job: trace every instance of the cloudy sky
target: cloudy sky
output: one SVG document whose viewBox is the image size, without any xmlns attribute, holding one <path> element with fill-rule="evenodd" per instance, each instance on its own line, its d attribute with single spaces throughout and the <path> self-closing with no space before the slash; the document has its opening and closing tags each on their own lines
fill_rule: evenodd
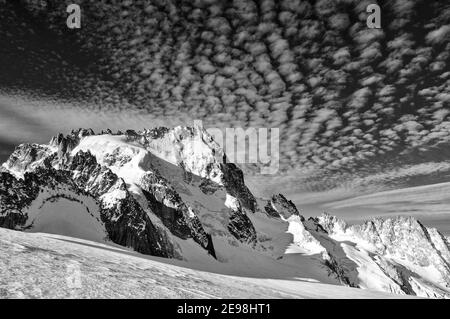
<svg viewBox="0 0 450 319">
<path fill-rule="evenodd" d="M 276 176 L 254 176 L 248 181 L 266 192 L 284 191 L 303 201 L 302 195 L 325 191 L 343 194 L 349 188 L 381 187 L 428 183 L 445 180 L 448 176 L 450 125 L 450 3 L 446 1 L 408 0 L 375 1 L 353 0 L 237 0 L 233 1 L 205 0 L 100 1 L 0 0 L 0 158 L 10 151 L 13 145 L 23 141 L 44 142 L 59 131 L 68 132 L 74 127 L 113 128 L 140 128 L 159 125 L 192 124 L 193 119 L 200 119 L 209 127 L 280 128 L 280 152 L 281 172 Z M 82 10 L 82 29 L 70 31 L 65 25 L 66 5 L 70 3 L 79 3 Z M 368 29 L 366 8 L 369 3 L 379 3 L 382 11 L 382 29 Z"/>
</svg>

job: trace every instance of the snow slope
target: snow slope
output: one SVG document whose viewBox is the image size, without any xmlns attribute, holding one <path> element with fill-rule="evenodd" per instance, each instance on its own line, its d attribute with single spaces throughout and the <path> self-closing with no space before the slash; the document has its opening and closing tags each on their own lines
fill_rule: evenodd
<svg viewBox="0 0 450 319">
<path fill-rule="evenodd" d="M 353 298 L 391 298 L 404 297 L 379 292 L 310 282 L 292 279 L 284 280 L 265 278 L 252 278 L 224 275 L 191 269 L 189 263 L 142 255 L 125 249 L 68 237 L 38 233 L 30 234 L 0 228 L 0 298 Z"/>
<path fill-rule="evenodd" d="M 104 225 L 100 218 L 99 206 L 95 200 L 91 197 L 75 193 L 66 186 L 61 185 L 60 187 L 55 189 L 44 187 L 39 193 L 36 199 L 31 202 L 30 206 L 25 208 L 22 212 L 28 217 L 26 223 L 21 227 L 28 232 L 41 232 L 68 236 L 100 242 L 107 242 L 107 233 Z"/>
</svg>

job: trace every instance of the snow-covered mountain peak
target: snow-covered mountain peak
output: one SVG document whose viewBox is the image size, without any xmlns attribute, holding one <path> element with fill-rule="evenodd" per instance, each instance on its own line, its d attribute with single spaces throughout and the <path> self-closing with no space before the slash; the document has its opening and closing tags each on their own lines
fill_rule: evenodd
<svg viewBox="0 0 450 319">
<path fill-rule="evenodd" d="M 103 131 L 99 134 L 95 134 L 92 129 L 79 129 L 66 136 L 60 134 L 52 139 L 49 145 L 58 148 L 61 156 L 71 151 L 72 155 L 81 149 L 91 149 L 100 160 L 101 154 L 130 156 L 132 152 L 141 154 L 146 151 L 167 162 L 180 167 L 189 172 L 203 178 L 207 178 L 216 183 L 223 185 L 224 179 L 220 164 L 224 163 L 224 151 L 207 131 L 200 126 L 190 127 L 179 126 L 172 128 L 158 127 L 137 132 L 133 130 L 114 133 L 110 130 Z"/>
<path fill-rule="evenodd" d="M 44 231 L 128 247 L 140 253 L 185 260 L 203 265 L 227 264 L 235 270 L 261 271 L 269 276 L 283 272 L 294 277 L 307 277 L 317 281 L 396 293 L 432 297 L 450 297 L 450 252 L 448 240 L 435 229 L 425 227 L 412 217 L 399 217 L 387 219 L 374 219 L 359 225 L 351 225 L 329 214 L 305 220 L 293 202 L 281 194 L 274 195 L 268 200 L 256 199 L 246 185 L 242 171 L 234 164 L 226 162 L 226 154 L 201 126 L 148 129 L 137 132 L 133 130 L 113 133 L 109 130 L 96 134 L 92 130 L 79 129 L 66 136 L 61 134 L 53 138 L 48 145 L 24 144 L 18 146 L 0 171 L 0 226 L 28 232 Z"/>
<path fill-rule="evenodd" d="M 159 128 L 138 132 L 131 130 L 113 133 L 109 130 L 96 135 L 92 130 L 79 129 L 66 136 L 60 134 L 53 138 L 48 145 L 24 144 L 17 148 L 10 158 L 4 165 L 5 170 L 16 175 L 22 176 L 27 173 L 33 173 L 37 168 L 61 171 L 76 183 L 79 188 L 97 198 L 103 210 L 103 218 L 115 222 L 121 219 L 123 214 L 128 214 L 131 207 L 134 215 L 139 220 L 133 221 L 134 236 L 139 236 L 149 225 L 160 229 L 161 241 L 170 242 L 169 251 L 163 253 L 173 257 L 183 255 L 177 238 L 185 239 L 191 238 L 203 249 L 215 256 L 211 237 L 205 230 L 235 239 L 239 242 L 256 245 L 255 231 L 245 212 L 254 213 L 255 199 L 244 183 L 242 172 L 234 165 L 218 161 L 215 156 L 222 153 L 221 149 L 201 127 L 190 128 L 177 127 L 172 129 Z M 139 250 L 141 246 L 137 246 L 134 240 L 126 239 L 120 234 L 110 236 Z M 233 197 L 238 204 L 231 208 L 226 204 L 229 197 Z M 204 225 L 199 221 L 202 216 L 210 220 Z M 208 217 L 213 206 L 217 213 Z M 170 240 L 169 232 L 175 236 Z"/>
</svg>

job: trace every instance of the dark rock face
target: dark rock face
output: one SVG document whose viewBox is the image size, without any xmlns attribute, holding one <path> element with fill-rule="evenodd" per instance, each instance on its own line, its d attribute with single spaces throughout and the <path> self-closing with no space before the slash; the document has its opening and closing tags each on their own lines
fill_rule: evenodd
<svg viewBox="0 0 450 319">
<path fill-rule="evenodd" d="M 313 222 L 317 228 L 321 228 L 325 233 L 331 234 L 335 233 L 335 229 L 338 227 L 340 229 L 344 229 L 348 226 L 347 225 L 344 220 L 339 219 L 335 216 L 330 215 L 326 213 L 325 213 L 320 216 L 315 218 L 311 217 L 308 219 Z"/>
<path fill-rule="evenodd" d="M 304 218 L 300 214 L 295 205 L 292 201 L 286 199 L 281 193 L 277 195 L 273 195 L 271 199 L 269 200 L 264 208 L 267 214 L 274 217 L 278 217 L 282 216 L 284 219 L 288 219 L 292 215 L 300 216 L 301 220 L 304 221 Z"/>
<path fill-rule="evenodd" d="M 183 239 L 192 238 L 205 249 L 207 249 L 210 254 L 215 257 L 214 247 L 210 236 L 205 231 L 200 221 L 194 211 L 185 204 L 179 195 L 168 183 L 165 179 L 154 172 L 149 172 L 141 179 L 141 186 L 150 208 L 161 220 L 166 227 L 175 235 Z"/>
<path fill-rule="evenodd" d="M 99 165 L 95 157 L 91 153 L 82 151 L 77 153 L 65 167 L 67 169 L 72 173 L 72 177 L 76 184 L 81 188 L 92 194 L 94 196 L 98 197 L 110 191 L 114 185 L 120 183 L 118 176 L 112 172 L 109 168 Z"/>
<path fill-rule="evenodd" d="M 64 162 L 68 160 L 69 155 L 70 151 L 74 149 L 78 144 L 80 139 L 76 132 L 72 132 L 72 134 L 67 136 L 62 135 L 64 134 L 59 134 L 51 140 L 50 145 L 57 148 L 58 149 L 56 155 L 60 161 Z"/>
<path fill-rule="evenodd" d="M 131 130 L 126 130 L 125 134 L 126 136 L 127 141 L 134 141 L 139 138 L 139 135 L 135 132 L 137 131 Z"/>
<path fill-rule="evenodd" d="M 35 188 L 28 186 L 22 181 L 18 180 L 11 174 L 4 172 L 0 172 L 0 227 L 12 229 L 16 229 L 17 226 L 24 225 L 27 219 L 27 217 L 21 212 L 22 208 L 30 204 L 37 194 L 37 190 Z"/>
<path fill-rule="evenodd" d="M 311 217 L 309 218 L 308 219 L 308 227 L 314 231 L 317 232 L 322 233 L 329 234 L 329 233 L 322 225 L 318 219 L 319 218 Z"/>
<path fill-rule="evenodd" d="M 223 186 L 218 184 L 207 178 L 202 178 L 202 180 L 198 186 L 204 194 L 211 195 L 217 191 L 222 190 L 236 199 L 239 204 L 239 208 L 236 210 L 229 209 L 229 223 L 226 227 L 232 235 L 241 242 L 248 244 L 255 245 L 257 241 L 257 236 L 256 231 L 251 221 L 247 215 L 247 212 L 255 213 L 256 207 L 256 200 L 253 195 L 245 184 L 243 173 L 235 164 L 230 163 L 220 164 L 219 165 L 220 169 L 223 173 Z M 214 171 L 214 164 L 206 165 L 206 175 L 209 176 L 212 171 Z M 190 180 L 191 178 L 185 176 L 185 180 Z"/>
<path fill-rule="evenodd" d="M 329 268 L 330 272 L 334 274 L 339 280 L 342 284 L 351 287 L 357 288 L 358 286 L 348 275 L 348 270 L 340 263 L 337 260 L 333 255 L 328 253 L 327 256 L 328 258 L 324 260 L 325 265 Z"/>
<path fill-rule="evenodd" d="M 256 199 L 245 184 L 243 172 L 234 163 L 220 163 L 220 169 L 223 173 L 223 181 L 225 192 L 235 198 L 239 204 L 238 205 L 237 209 L 230 209 L 229 222 L 227 229 L 233 236 L 241 242 L 254 246 L 257 242 L 257 235 L 253 224 L 247 215 L 247 212 L 255 213 L 256 209 Z M 207 191 L 213 191 L 211 185 L 204 185 L 203 189 Z"/>
<path fill-rule="evenodd" d="M 157 128 L 152 128 L 154 129 L 147 130 L 144 132 L 144 136 L 150 139 L 155 139 L 162 138 L 165 134 L 169 132 L 169 129 L 165 127 L 159 127 Z"/>
<path fill-rule="evenodd" d="M 264 209 L 267 214 L 272 217 L 279 218 L 280 216 L 280 214 L 273 208 L 270 199 L 265 206 Z"/>
<path fill-rule="evenodd" d="M 238 210 L 231 210 L 228 227 L 229 232 L 236 238 L 240 241 L 247 244 L 254 246 L 257 241 L 257 235 L 256 230 L 247 215 L 239 208 Z"/>
<path fill-rule="evenodd" d="M 164 205 L 163 201 L 156 198 L 154 194 L 148 191 L 144 191 L 144 194 L 148 202 L 149 206 L 156 214 L 161 220 L 166 227 L 175 235 L 183 239 L 186 239 L 190 237 L 190 230 L 188 226 L 184 217 L 183 211 L 180 209 L 174 208 Z"/>
<path fill-rule="evenodd" d="M 227 228 L 232 235 L 241 242 L 252 245 L 254 246 L 257 242 L 257 235 L 254 227 L 246 212 L 256 213 L 256 200 L 253 195 L 245 184 L 243 172 L 233 163 L 220 163 L 220 169 L 223 173 L 223 181 L 225 192 L 235 198 L 239 202 L 238 208 L 234 210 L 230 209 L 229 223 Z M 202 191 L 212 192 L 214 188 L 209 184 L 203 183 Z"/>
<path fill-rule="evenodd" d="M 200 190 L 205 194 L 207 195 L 211 195 L 215 193 L 217 190 L 222 189 L 222 187 L 216 183 L 208 179 L 203 178 L 201 183 L 199 185 Z"/>
<path fill-rule="evenodd" d="M 238 199 L 241 205 L 252 212 L 255 212 L 256 205 L 256 201 L 253 195 L 245 184 L 243 172 L 234 164 L 230 163 L 221 164 L 221 169 L 224 174 L 224 186 L 228 194 L 229 194 Z"/>
<path fill-rule="evenodd" d="M 102 212 L 102 220 L 105 224 L 109 236 L 112 241 L 120 245 L 133 248 L 138 252 L 151 255 L 165 257 L 175 257 L 174 248 L 164 232 L 158 230 L 152 223 L 146 213 L 126 189 L 121 189 L 126 193 L 126 197 L 118 201 L 113 206 L 103 207 Z"/>
<path fill-rule="evenodd" d="M 7 172 L 0 172 L 0 198 L 2 206 L 1 205 L 2 209 L 11 209 L 16 208 L 19 203 L 22 205 L 28 205 L 32 200 L 33 196 L 35 196 L 36 191 L 34 188 L 27 186 L 23 180 L 17 180 L 14 176 Z"/>
</svg>

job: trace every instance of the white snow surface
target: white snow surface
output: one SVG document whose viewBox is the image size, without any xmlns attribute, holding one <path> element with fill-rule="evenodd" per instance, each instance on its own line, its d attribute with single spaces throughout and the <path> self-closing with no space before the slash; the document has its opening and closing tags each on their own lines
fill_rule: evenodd
<svg viewBox="0 0 450 319">
<path fill-rule="evenodd" d="M 25 233 L 0 228 L 0 298 L 184 298 L 352 298 L 397 298 L 402 296 L 339 286 L 317 283 L 294 278 L 254 277 L 224 275 L 217 272 L 207 272 L 195 269 L 195 265 L 180 261 L 141 255 L 123 248 L 63 236 L 38 233 Z"/>
<path fill-rule="evenodd" d="M 93 198 L 73 193 L 65 187 L 54 190 L 46 188 L 44 188 L 32 203 L 23 213 L 28 215 L 27 223 L 24 226 L 26 232 L 39 232 L 69 236 L 89 240 L 100 242 L 107 242 L 107 232 L 101 219 L 98 205 Z"/>
</svg>

